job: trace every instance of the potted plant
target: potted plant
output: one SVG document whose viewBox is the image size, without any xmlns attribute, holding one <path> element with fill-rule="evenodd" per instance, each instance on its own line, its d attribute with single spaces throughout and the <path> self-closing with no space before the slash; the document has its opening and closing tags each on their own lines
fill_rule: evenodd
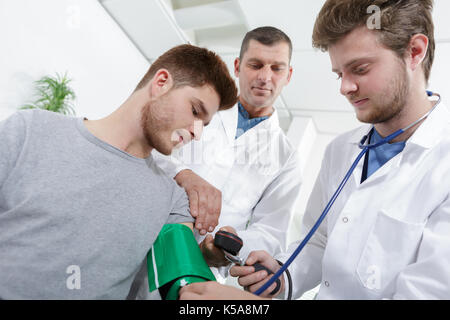
<svg viewBox="0 0 450 320">
<path fill-rule="evenodd" d="M 75 94 L 72 88 L 71 89 L 68 85 L 72 80 L 67 78 L 67 73 L 62 76 L 56 72 L 56 77 L 46 76 L 35 82 L 36 86 L 36 94 L 37 100 L 33 103 L 24 105 L 19 109 L 41 109 L 64 114 L 67 115 L 74 115 L 73 101 L 75 100 Z"/>
</svg>

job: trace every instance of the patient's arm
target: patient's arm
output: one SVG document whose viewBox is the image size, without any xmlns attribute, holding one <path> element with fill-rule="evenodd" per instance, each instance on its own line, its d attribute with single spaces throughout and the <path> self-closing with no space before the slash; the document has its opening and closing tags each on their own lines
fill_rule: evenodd
<svg viewBox="0 0 450 320">
<path fill-rule="evenodd" d="M 190 223 L 179 223 L 186 226 L 190 228 L 192 232 L 194 231 L 193 228 L 193 222 L 188 222 Z"/>
<path fill-rule="evenodd" d="M 166 224 L 162 229 L 147 256 L 148 279 L 150 292 L 159 289 L 162 298 L 170 300 L 178 298 L 178 291 L 180 287 L 190 283 L 215 280 L 215 278 L 205 260 L 192 231 L 193 229 L 193 223 L 183 224 Z"/>
</svg>

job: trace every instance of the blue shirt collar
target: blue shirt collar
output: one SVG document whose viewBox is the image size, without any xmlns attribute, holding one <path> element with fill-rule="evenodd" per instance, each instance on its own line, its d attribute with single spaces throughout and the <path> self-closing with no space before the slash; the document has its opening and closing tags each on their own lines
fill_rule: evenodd
<svg viewBox="0 0 450 320">
<path fill-rule="evenodd" d="M 236 139 L 244 133 L 258 124 L 263 121 L 268 119 L 270 117 L 268 116 L 258 117 L 254 118 L 250 118 L 249 113 L 248 113 L 240 102 L 238 102 L 239 111 L 238 115 L 238 119 L 236 135 Z"/>
</svg>

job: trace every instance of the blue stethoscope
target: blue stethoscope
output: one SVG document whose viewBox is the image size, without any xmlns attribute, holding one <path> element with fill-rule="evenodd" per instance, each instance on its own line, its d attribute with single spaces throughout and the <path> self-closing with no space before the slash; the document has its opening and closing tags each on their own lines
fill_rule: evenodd
<svg viewBox="0 0 450 320">
<path fill-rule="evenodd" d="M 373 144 L 365 144 L 374 129 L 373 125 L 370 130 L 361 140 L 358 147 L 362 150 L 354 162 L 339 186 L 331 198 L 320 216 L 312 228 L 287 261 L 282 266 L 264 285 L 255 292 L 256 295 L 260 295 L 273 283 L 274 283 L 289 266 L 302 250 L 316 231 L 326 216 L 339 195 L 361 159 L 370 149 L 373 149 L 388 143 L 429 116 L 440 103 L 441 102 L 441 98 L 439 94 L 434 94 L 433 92 L 427 91 L 427 96 L 438 96 L 438 101 L 432 108 L 432 109 L 419 119 L 407 127 L 399 130 L 390 135 L 378 142 Z"/>
</svg>

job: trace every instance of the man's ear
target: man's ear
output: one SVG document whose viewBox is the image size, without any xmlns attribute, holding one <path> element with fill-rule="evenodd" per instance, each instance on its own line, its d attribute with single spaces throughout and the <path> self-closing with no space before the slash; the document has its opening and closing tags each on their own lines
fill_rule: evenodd
<svg viewBox="0 0 450 320">
<path fill-rule="evenodd" d="M 234 73 L 236 77 L 239 77 L 240 63 L 240 59 L 238 58 L 236 58 L 234 62 Z"/>
<path fill-rule="evenodd" d="M 291 66 L 289 66 L 288 77 L 287 85 L 290 81 L 292 77 L 293 69 L 293 67 Z"/>
<path fill-rule="evenodd" d="M 151 81 L 150 80 L 150 85 L 148 89 L 149 91 L 149 95 L 152 97 L 159 97 L 167 93 L 173 86 L 173 79 L 171 73 L 166 69 L 159 69 L 155 74 Z"/>
<path fill-rule="evenodd" d="M 429 41 L 428 37 L 422 34 L 416 34 L 411 38 L 407 53 L 407 58 L 410 62 L 410 67 L 412 71 L 415 71 L 421 64 L 425 58 L 428 48 Z"/>
</svg>

